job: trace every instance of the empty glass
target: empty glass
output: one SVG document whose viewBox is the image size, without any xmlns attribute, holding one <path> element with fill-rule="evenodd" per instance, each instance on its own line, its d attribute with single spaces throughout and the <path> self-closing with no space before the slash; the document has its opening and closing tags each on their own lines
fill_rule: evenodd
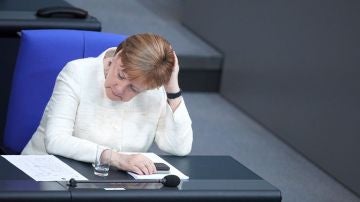
<svg viewBox="0 0 360 202">
<path fill-rule="evenodd" d="M 107 152 L 105 148 L 99 145 L 98 144 L 97 149 L 96 156 L 94 164 L 94 174 L 100 176 L 108 176 L 111 163 L 111 160 L 112 152 L 109 148 Z M 104 153 L 102 156 L 102 152 L 104 151 Z"/>
</svg>

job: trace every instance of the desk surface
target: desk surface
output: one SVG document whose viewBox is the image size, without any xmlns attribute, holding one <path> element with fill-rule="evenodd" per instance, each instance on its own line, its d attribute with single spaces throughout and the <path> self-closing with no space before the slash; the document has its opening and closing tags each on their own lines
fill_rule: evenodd
<svg viewBox="0 0 360 202">
<path fill-rule="evenodd" d="M 187 201 L 191 200 L 204 201 L 281 201 L 281 195 L 280 191 L 231 157 L 227 156 L 189 156 L 185 157 L 165 156 L 161 157 L 190 177 L 190 180 L 184 181 L 176 188 L 168 188 L 156 183 L 144 184 L 112 184 L 94 185 L 88 184 L 74 188 L 69 188 L 65 182 L 37 182 L 32 179 L 3 158 L 0 159 L 0 201 L 34 201 L 45 200 L 68 201 L 102 201 L 105 199 L 108 201 L 165 201 L 169 200 L 174 201 Z M 112 168 L 108 177 L 99 177 L 94 175 L 91 164 L 58 157 L 63 161 L 82 174 L 87 178 L 91 180 L 112 179 L 132 179 L 132 177 L 121 171 Z M 100 186 L 113 187 L 125 187 L 127 191 L 107 191 Z"/>
</svg>

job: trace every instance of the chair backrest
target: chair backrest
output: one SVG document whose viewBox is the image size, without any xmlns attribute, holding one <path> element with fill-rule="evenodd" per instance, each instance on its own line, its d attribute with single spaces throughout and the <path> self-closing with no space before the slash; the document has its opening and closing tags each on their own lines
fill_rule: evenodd
<svg viewBox="0 0 360 202">
<path fill-rule="evenodd" d="M 87 57 L 94 57 L 98 55 L 107 48 L 116 46 L 127 37 L 126 36 L 114 34 L 88 31 L 72 30 L 28 30 L 21 32 L 20 46 L 14 71 L 11 91 L 3 140 L 4 147 L 9 150 L 15 153 L 20 153 L 30 139 L 39 124 L 46 105 L 52 93 L 56 78 L 58 74 L 67 62 L 75 59 Z"/>
</svg>

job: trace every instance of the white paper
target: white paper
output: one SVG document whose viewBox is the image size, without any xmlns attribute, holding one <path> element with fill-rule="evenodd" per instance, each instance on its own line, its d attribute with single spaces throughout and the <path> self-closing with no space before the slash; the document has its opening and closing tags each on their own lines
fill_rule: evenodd
<svg viewBox="0 0 360 202">
<path fill-rule="evenodd" d="M 182 180 L 187 180 L 190 178 L 184 174 L 169 163 L 154 153 L 141 153 L 150 159 L 154 162 L 161 163 L 163 163 L 169 166 L 170 168 L 170 172 L 166 174 L 159 174 L 143 175 L 139 175 L 132 172 L 127 172 L 136 179 L 161 179 L 168 175 L 176 175 Z"/>
<path fill-rule="evenodd" d="M 66 164 L 54 156 L 52 155 L 1 155 L 11 163 L 28 175 L 36 181 L 67 181 L 73 178 L 77 180 L 87 180 L 86 178 Z"/>
<path fill-rule="evenodd" d="M 108 191 L 113 191 L 114 190 L 116 191 L 121 190 L 127 190 L 124 188 L 119 188 L 121 187 L 117 188 L 103 188 Z"/>
</svg>

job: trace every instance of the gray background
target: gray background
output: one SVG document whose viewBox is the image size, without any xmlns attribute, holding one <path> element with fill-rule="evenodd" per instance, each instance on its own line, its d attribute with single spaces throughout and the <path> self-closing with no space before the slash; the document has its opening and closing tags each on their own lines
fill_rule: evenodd
<svg viewBox="0 0 360 202">
<path fill-rule="evenodd" d="M 359 159 L 360 149 L 359 144 L 360 120 L 359 116 L 360 108 L 360 82 L 359 78 L 360 52 L 360 1 L 350 0 L 341 1 L 337 0 L 309 0 L 287 1 L 273 0 L 269 1 L 259 0 L 229 0 L 225 1 L 205 0 L 192 1 L 188 0 L 185 4 L 183 23 L 213 45 L 224 52 L 224 60 L 221 93 L 228 100 L 282 139 L 325 171 L 360 195 L 360 163 Z"/>
</svg>

